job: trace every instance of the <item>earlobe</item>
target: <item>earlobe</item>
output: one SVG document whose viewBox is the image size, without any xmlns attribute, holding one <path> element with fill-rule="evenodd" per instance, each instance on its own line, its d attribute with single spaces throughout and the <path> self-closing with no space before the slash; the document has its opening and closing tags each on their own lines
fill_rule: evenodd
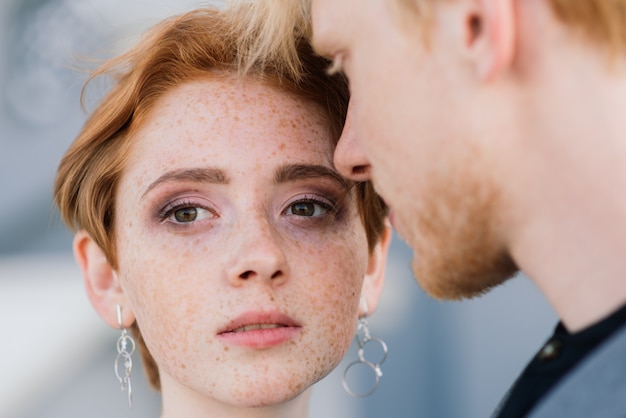
<svg viewBox="0 0 626 418">
<path fill-rule="evenodd" d="M 365 298 L 368 309 L 368 312 L 361 312 L 362 308 L 360 307 L 359 316 L 370 316 L 376 309 L 380 299 L 384 285 L 386 265 L 388 256 L 388 251 L 392 236 L 392 231 L 388 220 L 386 220 L 384 229 L 379 241 L 370 256 L 368 267 L 363 285 L 362 294 L 362 298 Z"/>
<path fill-rule="evenodd" d="M 512 64 L 514 58 L 517 28 L 516 22 L 515 7 L 513 0 L 474 0 L 475 8 L 469 14 L 466 20 L 467 43 L 474 57 L 477 73 L 482 81 L 492 81 Z"/>
<path fill-rule="evenodd" d="M 74 236 L 73 249 L 76 260 L 82 272 L 88 297 L 94 308 L 109 326 L 119 328 L 116 309 L 117 303 L 123 307 L 123 325 L 127 327 L 134 322 L 134 317 L 127 303 L 115 271 L 110 264 L 104 252 L 86 231 L 82 230 Z"/>
</svg>

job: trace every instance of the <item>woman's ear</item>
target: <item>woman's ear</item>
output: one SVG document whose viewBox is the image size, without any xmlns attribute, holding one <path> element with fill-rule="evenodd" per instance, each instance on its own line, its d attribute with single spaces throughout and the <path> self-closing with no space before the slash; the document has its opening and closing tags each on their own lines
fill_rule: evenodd
<svg viewBox="0 0 626 418">
<path fill-rule="evenodd" d="M 360 304 L 359 310 L 359 317 L 371 315 L 376 309 L 381 296 L 384 283 L 386 266 L 388 255 L 388 251 L 392 236 L 392 230 L 389 221 L 386 219 L 384 229 L 378 242 L 370 255 L 366 274 L 363 285 L 361 296 L 367 303 L 368 312 L 362 312 L 363 304 Z"/>
<path fill-rule="evenodd" d="M 88 297 L 94 308 L 110 327 L 119 328 L 116 305 L 122 306 L 122 323 L 124 327 L 129 327 L 135 320 L 133 313 L 129 307 L 116 273 L 110 264 L 104 252 L 86 231 L 82 230 L 75 235 L 73 245 L 74 255 L 83 275 Z"/>
<path fill-rule="evenodd" d="M 471 5 L 466 12 L 465 22 L 466 44 L 470 51 L 478 75 L 482 81 L 489 81 L 495 78 L 510 66 L 514 59 L 517 30 L 515 5 L 513 0 L 467 0 Z"/>
</svg>

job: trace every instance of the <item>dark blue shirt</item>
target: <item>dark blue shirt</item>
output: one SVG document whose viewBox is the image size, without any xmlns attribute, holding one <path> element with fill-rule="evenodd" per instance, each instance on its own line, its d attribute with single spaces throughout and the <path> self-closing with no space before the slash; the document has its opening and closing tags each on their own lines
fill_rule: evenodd
<svg viewBox="0 0 626 418">
<path fill-rule="evenodd" d="M 509 392 L 509 396 L 497 416 L 499 418 L 518 418 L 526 416 L 543 396 L 549 392 L 552 387 L 598 346 L 626 323 L 626 305 L 608 317 L 589 327 L 573 334 L 569 333 L 561 323 L 558 324 L 552 336 L 543 346 L 524 370 Z"/>
</svg>

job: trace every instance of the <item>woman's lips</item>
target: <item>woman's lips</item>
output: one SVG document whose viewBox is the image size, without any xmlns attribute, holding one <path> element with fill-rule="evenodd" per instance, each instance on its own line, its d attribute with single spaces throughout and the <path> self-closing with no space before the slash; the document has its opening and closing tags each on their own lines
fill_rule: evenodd
<svg viewBox="0 0 626 418">
<path fill-rule="evenodd" d="M 217 334 L 218 338 L 226 344 L 257 349 L 267 348 L 281 344 L 296 337 L 300 333 L 301 327 L 298 323 L 288 316 L 279 312 L 249 312 L 239 316 L 229 323 Z"/>
</svg>

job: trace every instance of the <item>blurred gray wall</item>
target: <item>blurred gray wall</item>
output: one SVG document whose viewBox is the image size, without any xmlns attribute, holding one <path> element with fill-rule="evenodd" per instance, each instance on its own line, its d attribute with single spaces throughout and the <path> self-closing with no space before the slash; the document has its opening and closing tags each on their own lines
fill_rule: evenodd
<svg viewBox="0 0 626 418">
<path fill-rule="evenodd" d="M 84 58 L 103 58 L 133 41 L 138 33 L 167 15 L 187 10 L 200 1 L 97 0 L 85 1 L 59 0 L 3 0 L 0 4 L 0 240 L 0 354 L 4 366 L 0 378 L 0 417 L 15 418 L 98 417 L 153 417 L 159 414 L 159 395 L 147 387 L 140 370 L 134 372 L 135 410 L 130 413 L 112 371 L 117 333 L 105 326 L 91 309 L 84 294 L 80 275 L 71 258 L 71 236 L 62 225 L 51 203 L 52 182 L 59 159 L 86 119 L 79 105 L 79 93 L 86 74 L 76 70 L 86 65 Z M 411 255 L 407 247 L 395 236 L 388 269 L 387 284 L 379 310 L 370 321 L 372 334 L 385 338 L 389 347 L 389 358 L 383 365 L 384 376 L 376 393 L 366 400 L 349 398 L 340 385 L 343 368 L 356 357 L 354 346 L 338 369 L 314 388 L 311 418 L 390 417 L 458 418 L 487 417 L 524 365 L 555 325 L 556 317 L 543 298 L 524 276 L 477 300 L 459 303 L 440 303 L 424 295 L 414 281 L 408 267 Z"/>
</svg>

